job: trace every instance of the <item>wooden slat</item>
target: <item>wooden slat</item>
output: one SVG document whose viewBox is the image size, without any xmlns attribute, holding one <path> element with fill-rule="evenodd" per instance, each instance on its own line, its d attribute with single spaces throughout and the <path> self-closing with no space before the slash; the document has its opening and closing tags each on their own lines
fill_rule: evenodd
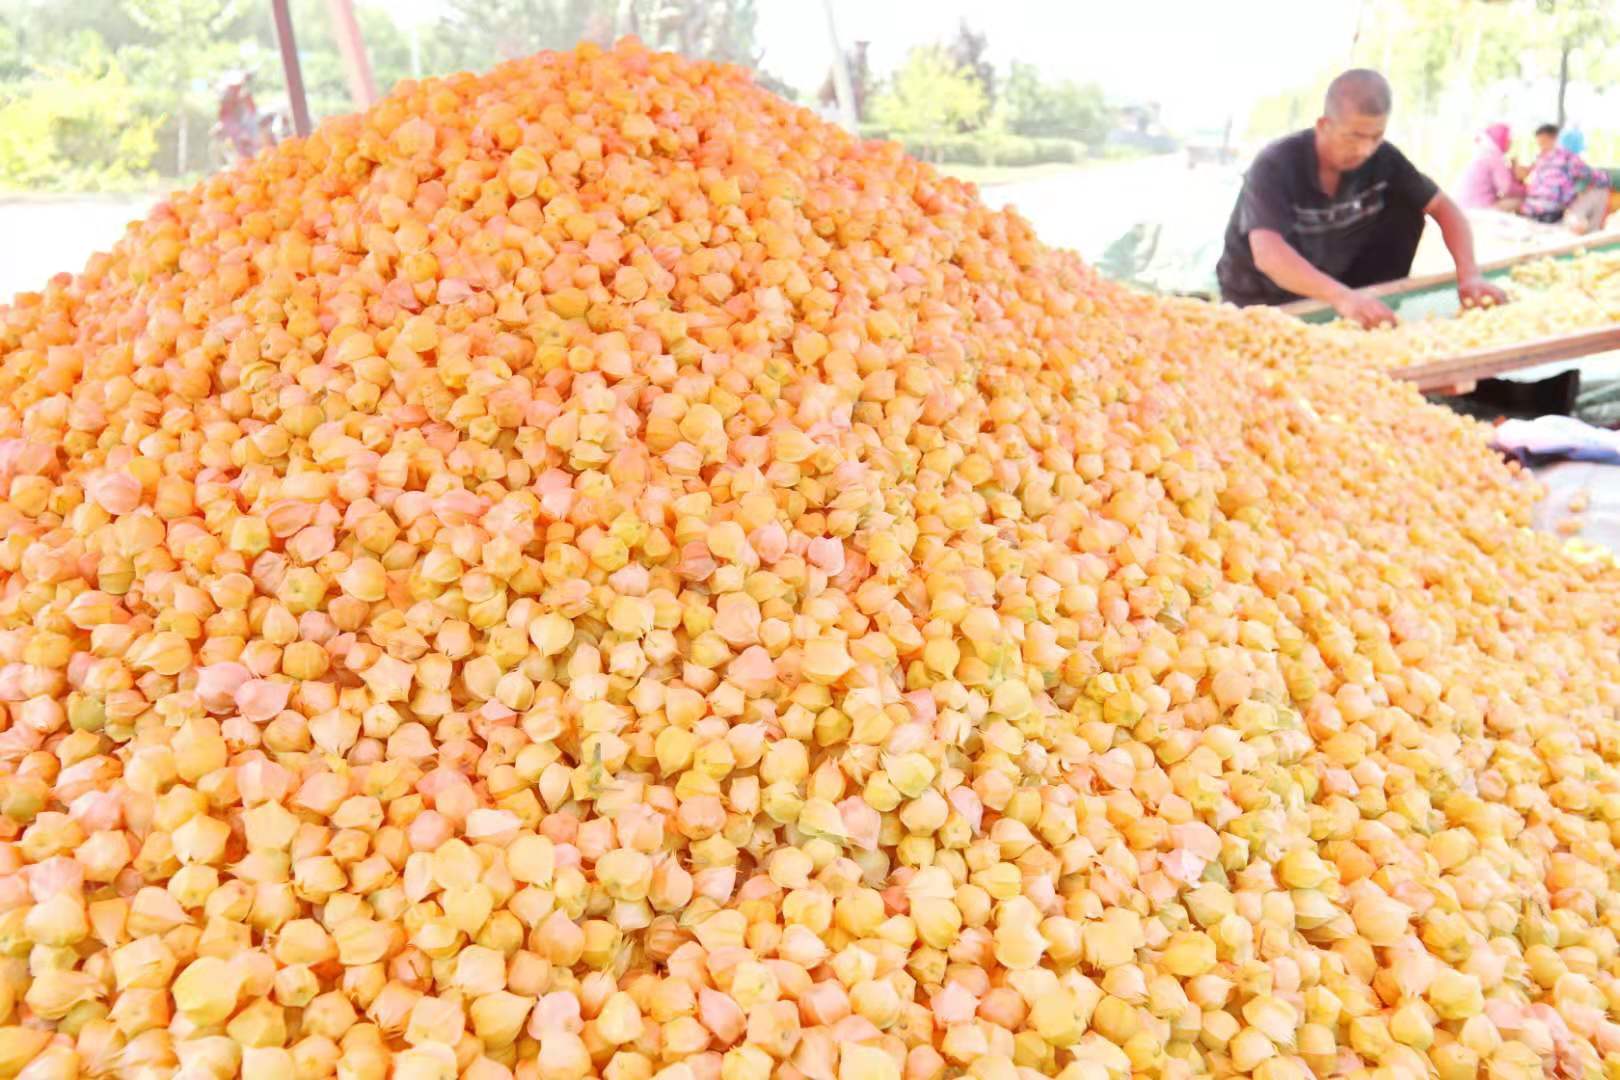
<svg viewBox="0 0 1620 1080">
<path fill-rule="evenodd" d="M 1600 248 L 1620 242 L 1620 230 L 1605 230 L 1580 237 L 1575 240 L 1506 257 L 1481 265 L 1481 273 L 1490 274 L 1527 262 L 1545 258 L 1554 258 Z M 1409 277 L 1368 287 L 1362 291 L 1379 298 L 1429 289 L 1456 281 L 1455 270 Z M 1329 310 L 1331 305 L 1315 300 L 1299 300 L 1278 308 L 1285 313 L 1301 317 Z"/>
<path fill-rule="evenodd" d="M 1576 333 L 1472 351 L 1444 359 L 1395 370 L 1390 373 L 1395 377 L 1416 383 L 1421 390 L 1436 391 L 1467 385 L 1481 379 L 1518 369 L 1606 352 L 1620 350 L 1620 326 L 1611 326 Z"/>
</svg>

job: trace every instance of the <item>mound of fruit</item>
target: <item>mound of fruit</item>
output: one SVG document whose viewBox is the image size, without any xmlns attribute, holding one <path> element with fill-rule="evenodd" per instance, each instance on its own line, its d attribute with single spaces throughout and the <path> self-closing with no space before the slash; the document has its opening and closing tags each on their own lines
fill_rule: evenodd
<svg viewBox="0 0 1620 1080">
<path fill-rule="evenodd" d="M 1487 451 L 1479 428 L 1334 355 L 1319 333 L 1279 316 L 1152 299 L 1117 288 L 893 146 L 859 141 L 754 87 L 743 73 L 622 44 L 420 83 L 173 198 L 87 267 L 0 311 L 0 1076 L 675 1080 L 1397 1076 L 1602 1076 L 1619 1069 L 1620 569 L 1572 559 L 1528 526 L 1529 486 Z"/>
</svg>

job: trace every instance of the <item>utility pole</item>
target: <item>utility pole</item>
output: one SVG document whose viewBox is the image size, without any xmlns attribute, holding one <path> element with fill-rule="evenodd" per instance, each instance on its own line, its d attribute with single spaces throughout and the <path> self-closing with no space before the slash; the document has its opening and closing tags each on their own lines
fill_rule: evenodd
<svg viewBox="0 0 1620 1080">
<path fill-rule="evenodd" d="M 835 94 L 839 110 L 840 123 L 852 133 L 858 132 L 859 120 L 856 109 L 852 84 L 845 54 L 839 38 L 834 11 L 834 0 L 822 0 L 832 58 L 832 70 Z"/>
</svg>

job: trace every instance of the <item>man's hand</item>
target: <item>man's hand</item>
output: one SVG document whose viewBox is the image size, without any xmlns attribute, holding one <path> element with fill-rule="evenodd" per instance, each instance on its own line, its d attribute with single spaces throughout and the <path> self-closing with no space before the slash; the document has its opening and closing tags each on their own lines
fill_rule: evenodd
<svg viewBox="0 0 1620 1080">
<path fill-rule="evenodd" d="M 1394 326 L 1398 321 L 1392 311 L 1380 300 L 1361 290 L 1345 289 L 1332 299 L 1332 306 L 1341 317 L 1356 322 L 1368 330 L 1383 325 Z"/>
<path fill-rule="evenodd" d="M 1490 306 L 1506 303 L 1508 299 L 1504 291 L 1486 281 L 1483 276 L 1477 274 L 1459 279 L 1457 291 L 1462 307 Z"/>
</svg>

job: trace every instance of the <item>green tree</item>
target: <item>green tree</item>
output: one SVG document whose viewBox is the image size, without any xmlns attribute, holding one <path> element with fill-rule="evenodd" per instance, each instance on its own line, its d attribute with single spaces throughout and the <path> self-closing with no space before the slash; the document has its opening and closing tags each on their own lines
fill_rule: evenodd
<svg viewBox="0 0 1620 1080">
<path fill-rule="evenodd" d="M 1523 105 L 1527 83 L 1545 79 L 1557 82 L 1556 96 L 1545 100 L 1546 116 L 1561 115 L 1568 85 L 1613 77 L 1604 67 L 1620 38 L 1613 0 L 1368 0 L 1368 16 L 1353 50 L 1352 63 L 1381 70 L 1394 87 L 1396 104 L 1389 135 L 1432 174 L 1447 175 L 1469 155 L 1469 133 L 1511 105 Z M 1249 119 L 1249 132 L 1258 136 L 1274 136 L 1311 122 L 1319 114 L 1321 95 L 1334 71 L 1326 71 L 1307 84 L 1290 88 L 1259 101 Z"/>
<path fill-rule="evenodd" d="M 379 93 L 386 94 L 400 80 L 415 77 L 418 67 L 422 76 L 444 74 L 462 67 L 484 68 L 496 61 L 493 56 L 464 62 L 455 45 L 432 24 L 420 31 L 413 47 L 410 33 L 383 8 L 370 4 L 358 4 L 355 12 Z M 352 112 L 355 108 L 345 68 L 326 0 L 294 0 L 292 6 L 306 95 L 313 116 L 320 117 Z M 278 61 L 277 73 L 267 80 L 269 87 L 282 87 Z M 266 48 L 275 48 L 274 38 L 266 27 Z M 260 100 L 261 109 L 268 102 Z"/>
<path fill-rule="evenodd" d="M 622 35 L 635 34 L 651 48 L 756 67 L 761 56 L 756 43 L 757 13 L 755 0 L 449 0 L 438 29 L 460 65 L 477 68 L 545 49 L 566 49 L 585 39 L 605 45 Z"/>
<path fill-rule="evenodd" d="M 978 84 L 987 103 L 994 103 L 996 99 L 996 73 L 994 65 L 987 59 L 988 39 L 986 32 L 975 32 L 964 18 L 959 24 L 957 35 L 948 48 L 948 57 L 955 68 L 970 77 Z"/>
<path fill-rule="evenodd" d="M 1542 40 L 1544 49 L 1557 57 L 1556 121 L 1561 127 L 1565 122 L 1567 92 L 1572 79 L 1578 76 L 1591 77 L 1594 73 L 1591 69 L 1607 57 L 1617 39 L 1615 23 L 1616 5 L 1598 0 L 1537 0 L 1537 9 L 1544 17 Z"/>
<path fill-rule="evenodd" d="M 1371 30 L 1357 41 L 1355 61 L 1382 70 L 1395 86 L 1399 99 L 1409 108 L 1432 112 L 1444 104 L 1464 108 L 1478 103 L 1478 91 L 1498 83 L 1545 78 L 1554 81 L 1556 95 L 1545 103 L 1549 113 L 1563 122 L 1568 88 L 1575 83 L 1608 81 L 1617 73 L 1609 68 L 1620 37 L 1620 7 L 1612 0 L 1376 0 Z"/>
<path fill-rule="evenodd" d="M 558 0 L 450 0 L 435 32 L 449 49 L 455 65 L 469 69 L 482 70 L 500 61 L 546 49 L 560 48 L 577 40 L 584 30 L 590 4 Z"/>
<path fill-rule="evenodd" d="M 954 65 L 945 51 L 938 46 L 923 46 L 911 50 L 904 65 L 895 73 L 884 91 L 872 104 L 875 121 L 897 136 L 936 136 L 967 131 L 976 125 L 984 115 L 987 105 L 982 88 L 973 76 Z"/>
<path fill-rule="evenodd" d="M 146 181 L 156 149 L 157 118 L 141 113 L 129 77 L 95 32 L 83 31 L 76 36 L 77 60 L 72 66 L 43 66 L 35 69 L 28 80 L 0 87 L 0 188 L 90 190 L 127 188 Z"/>
<path fill-rule="evenodd" d="M 121 0 L 82 0 L 73 4 L 45 2 L 41 0 L 0 0 L 0 84 L 20 81 L 47 67 L 61 68 L 78 64 L 96 50 L 114 53 L 121 47 L 139 37 L 140 31 L 125 12 Z"/>
<path fill-rule="evenodd" d="M 637 34 L 650 46 L 687 55 L 757 67 L 760 54 L 756 48 L 757 14 L 755 0 L 615 0 L 616 19 L 615 34 L 627 32 Z"/>
<path fill-rule="evenodd" d="M 173 171 L 181 175 L 204 162 L 196 149 L 217 103 L 217 79 L 230 68 L 247 69 L 259 78 L 259 88 L 265 87 L 272 72 L 279 76 L 270 54 L 257 37 L 258 12 L 250 0 L 123 0 L 123 10 L 141 33 L 141 39 L 118 50 L 148 97 L 147 107 L 163 117 L 173 133 Z"/>
<path fill-rule="evenodd" d="M 997 108 L 1005 115 L 1008 129 L 1018 135 L 1077 139 L 1093 147 L 1101 144 L 1107 136 L 1109 118 L 1102 89 L 1095 84 L 1083 84 L 1067 80 L 1056 83 L 1043 82 L 1037 68 L 1030 64 L 1013 61 Z"/>
<path fill-rule="evenodd" d="M 1319 112 L 1322 95 L 1327 80 L 1323 78 L 1320 86 L 1298 87 L 1268 95 L 1257 101 L 1251 110 L 1245 132 L 1249 138 L 1269 139 L 1299 129 L 1315 119 Z"/>
</svg>

